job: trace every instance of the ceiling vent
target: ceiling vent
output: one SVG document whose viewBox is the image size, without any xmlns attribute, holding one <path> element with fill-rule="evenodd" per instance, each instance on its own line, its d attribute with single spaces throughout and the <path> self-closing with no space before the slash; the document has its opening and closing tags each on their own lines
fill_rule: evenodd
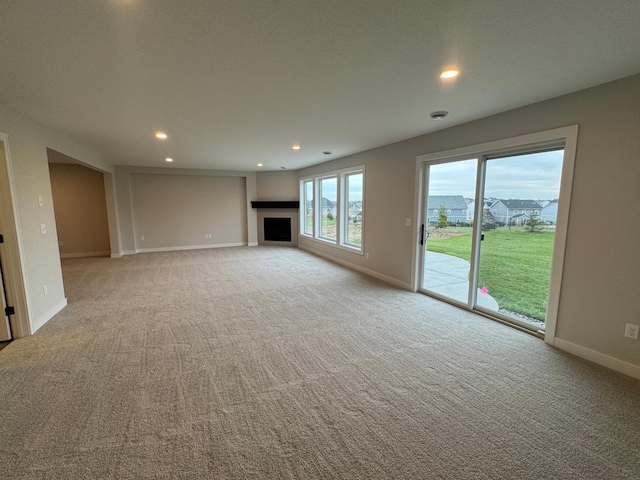
<svg viewBox="0 0 640 480">
<path fill-rule="evenodd" d="M 445 118 L 448 114 L 448 112 L 446 111 L 438 111 L 430 113 L 430 117 L 434 120 L 441 120 Z"/>
</svg>

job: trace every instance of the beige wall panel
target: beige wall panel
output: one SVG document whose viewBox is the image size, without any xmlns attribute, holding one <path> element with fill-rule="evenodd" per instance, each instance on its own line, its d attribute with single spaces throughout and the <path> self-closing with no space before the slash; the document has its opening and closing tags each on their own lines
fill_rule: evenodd
<svg viewBox="0 0 640 480">
<path fill-rule="evenodd" d="M 289 171 L 263 172 L 256 173 L 257 181 L 257 196 L 260 201 L 291 201 L 299 199 L 299 188 L 297 171 Z"/>
<path fill-rule="evenodd" d="M 171 248 L 177 247 L 214 246 L 247 243 L 247 220 L 245 179 L 241 177 L 231 177 L 146 174 L 131 174 L 131 189 L 132 193 L 136 244 L 138 250 Z M 211 234 L 211 238 L 205 238 L 205 234 Z"/>
<path fill-rule="evenodd" d="M 110 244 L 103 173 L 79 165 L 63 164 L 50 164 L 49 166 L 58 240 L 64 244 L 59 247 L 62 256 L 74 256 L 95 254 L 106 255 L 110 254 Z"/>
</svg>

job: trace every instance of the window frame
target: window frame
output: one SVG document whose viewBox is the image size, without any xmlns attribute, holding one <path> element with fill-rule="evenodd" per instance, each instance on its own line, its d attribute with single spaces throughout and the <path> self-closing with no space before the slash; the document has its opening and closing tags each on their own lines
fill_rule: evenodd
<svg viewBox="0 0 640 480">
<path fill-rule="evenodd" d="M 342 219 L 341 223 L 343 235 L 341 240 L 342 245 L 351 248 L 355 248 L 361 251 L 361 247 L 363 238 L 363 207 L 361 211 L 360 219 L 361 227 L 360 244 L 349 242 L 349 225 L 350 221 L 349 210 L 349 205 L 350 201 L 349 192 L 350 178 L 354 176 L 361 175 L 362 177 L 362 195 L 364 191 L 364 171 L 343 172 L 342 177 L 341 186 L 343 190 L 344 207 Z M 363 206 L 363 198 L 360 201 Z"/>
<path fill-rule="evenodd" d="M 300 182 L 301 187 L 300 196 L 303 208 L 299 209 L 301 213 L 300 217 L 301 233 L 309 236 L 309 232 L 306 231 L 307 223 L 307 207 L 309 200 L 307 194 L 308 192 L 307 185 L 311 184 L 311 236 L 315 231 L 315 201 L 316 195 L 314 182 L 310 180 Z"/>
<path fill-rule="evenodd" d="M 361 165 L 299 178 L 301 204 L 304 202 L 304 208 L 300 209 L 300 221 L 299 236 L 306 239 L 328 245 L 357 254 L 364 255 L 365 178 L 365 166 Z M 349 201 L 348 182 L 349 176 L 362 174 L 361 225 L 361 233 L 360 244 L 348 242 Z M 336 211 L 335 215 L 336 225 L 336 238 L 322 236 L 322 180 L 336 178 Z M 306 218 L 306 191 L 305 187 L 310 181 L 313 186 L 313 233 L 305 232 Z"/>
<path fill-rule="evenodd" d="M 317 230 L 315 233 L 318 239 L 331 243 L 336 242 L 340 237 L 339 233 L 340 227 L 339 229 L 340 216 L 338 212 L 341 200 L 340 189 L 340 178 L 336 175 L 324 175 L 316 180 L 318 193 L 316 201 L 316 209 L 314 209 L 314 223 L 318 225 Z M 336 187 L 336 214 L 334 218 L 335 222 L 336 230 L 335 238 L 327 236 L 323 236 L 322 231 L 322 220 L 324 212 L 323 211 L 322 199 L 324 198 L 322 185 L 324 181 L 335 179 Z"/>
</svg>

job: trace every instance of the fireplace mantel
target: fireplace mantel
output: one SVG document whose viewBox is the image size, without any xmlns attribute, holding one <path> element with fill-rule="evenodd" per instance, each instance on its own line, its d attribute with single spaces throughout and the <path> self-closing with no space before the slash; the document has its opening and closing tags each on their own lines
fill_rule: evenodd
<svg viewBox="0 0 640 480">
<path fill-rule="evenodd" d="M 299 209 L 299 201 L 251 201 L 252 208 L 261 209 L 265 208 L 278 209 Z"/>
</svg>

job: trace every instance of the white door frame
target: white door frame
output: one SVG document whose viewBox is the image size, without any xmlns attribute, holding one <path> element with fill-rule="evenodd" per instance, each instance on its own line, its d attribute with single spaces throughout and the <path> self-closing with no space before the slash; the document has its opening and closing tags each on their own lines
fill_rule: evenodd
<svg viewBox="0 0 640 480">
<path fill-rule="evenodd" d="M 4 242 L 1 246 L 3 255 L 4 280 L 7 294 L 7 303 L 15 308 L 15 313 L 10 319 L 13 339 L 27 336 L 31 334 L 30 316 L 27 290 L 25 284 L 24 271 L 25 273 L 24 260 L 22 254 L 22 241 L 16 206 L 14 180 L 8 138 L 6 134 L 0 132 L 0 147 L 5 155 L 0 155 L 0 193 L 2 197 L 0 204 L 0 232 L 4 237 Z"/>
<path fill-rule="evenodd" d="M 411 287 L 412 291 L 418 291 L 420 271 L 419 263 L 422 259 L 420 240 L 420 226 L 425 213 L 422 199 L 426 188 L 425 179 L 425 164 L 431 162 L 474 157 L 511 151 L 515 149 L 524 149 L 529 146 L 538 148 L 547 144 L 556 144 L 560 141 L 564 143 L 564 153 L 558 209 L 552 261 L 552 267 L 545 327 L 545 342 L 553 346 L 555 338 L 567 233 L 571 195 L 578 131 L 578 124 L 555 129 L 444 151 L 421 155 L 416 158 L 416 178 L 414 205 L 414 218 L 416 227 L 413 234 L 412 268 Z"/>
</svg>

